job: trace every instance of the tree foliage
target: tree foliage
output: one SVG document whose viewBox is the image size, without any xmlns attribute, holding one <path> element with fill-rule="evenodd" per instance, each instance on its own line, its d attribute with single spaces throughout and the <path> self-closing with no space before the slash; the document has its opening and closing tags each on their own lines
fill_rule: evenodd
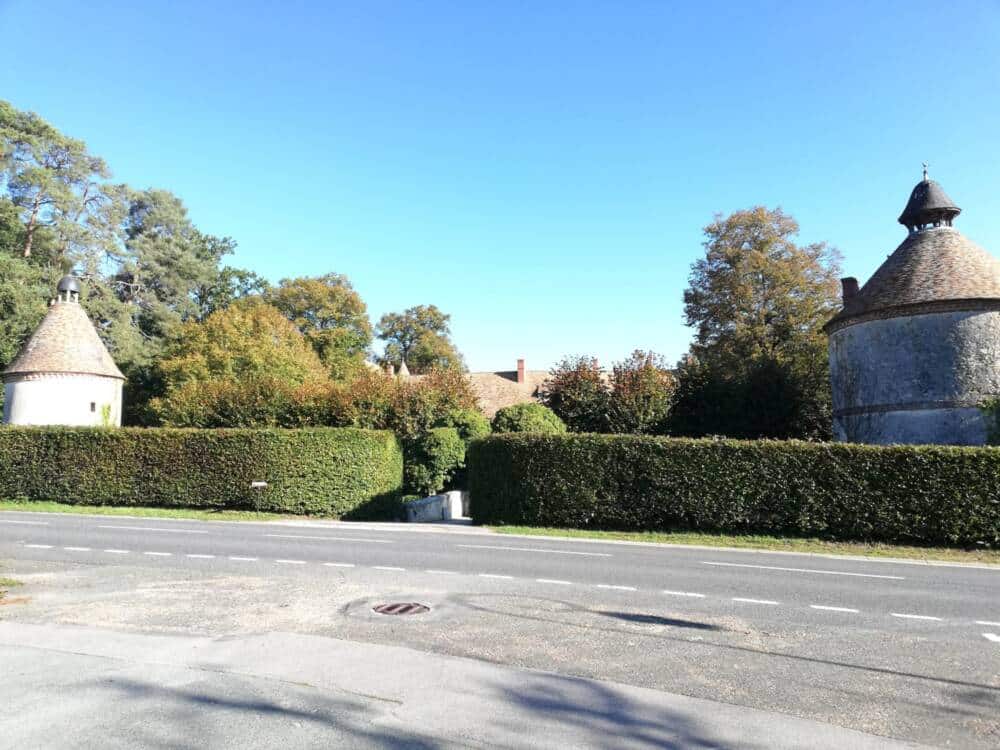
<svg viewBox="0 0 1000 750">
<path fill-rule="evenodd" d="M 608 431 L 615 433 L 650 434 L 665 434 L 668 428 L 667 421 L 673 402 L 676 385 L 676 380 L 663 357 L 655 353 L 636 350 L 629 357 L 613 366 L 610 378 L 610 394 L 607 411 Z"/>
<path fill-rule="evenodd" d="M 722 434 L 733 437 L 822 438 L 830 433 L 830 403 L 824 323 L 838 310 L 837 279 L 839 275 L 839 255 L 824 243 L 798 245 L 794 240 L 800 228 L 793 218 L 780 211 L 758 207 L 715 218 L 705 229 L 705 256 L 693 264 L 688 288 L 684 294 L 686 323 L 696 331 L 689 357 L 678 367 L 680 382 L 672 426 L 677 433 L 691 435 Z"/>
<path fill-rule="evenodd" d="M 372 340 L 372 328 L 368 318 L 366 305 L 346 277 L 340 274 L 332 273 L 320 277 L 284 279 L 275 287 L 264 293 L 264 299 L 284 314 L 307 339 L 335 379 L 346 379 L 359 371 Z"/>
<path fill-rule="evenodd" d="M 545 383 L 542 400 L 565 424 L 571 432 L 607 432 L 609 422 L 608 417 L 610 396 L 604 374 L 595 358 L 586 356 L 572 356 L 563 358 L 550 372 L 550 377 Z"/>
<path fill-rule="evenodd" d="M 464 370 L 464 360 L 450 339 L 449 316 L 434 305 L 419 305 L 407 309 L 402 313 L 388 313 L 382 316 L 376 329 L 377 336 L 386 342 L 384 353 L 381 359 L 382 364 L 391 364 L 398 368 L 404 360 L 412 374 L 423 374 L 435 369 L 455 369 Z"/>
<path fill-rule="evenodd" d="M 493 419 L 492 424 L 493 431 L 499 433 L 518 433 L 561 434 L 566 432 L 566 426 L 560 418 L 550 409 L 538 403 L 527 402 L 504 407 L 498 410 Z"/>
</svg>

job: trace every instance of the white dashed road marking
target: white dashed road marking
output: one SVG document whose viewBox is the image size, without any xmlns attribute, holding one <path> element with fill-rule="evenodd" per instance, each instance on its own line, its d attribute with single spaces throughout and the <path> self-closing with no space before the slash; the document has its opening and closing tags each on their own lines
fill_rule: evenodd
<svg viewBox="0 0 1000 750">
<path fill-rule="evenodd" d="M 833 575 L 896 580 L 905 580 L 905 578 L 900 576 L 858 573 L 851 572 L 835 571 L 816 569 L 803 569 L 786 567 L 716 562 L 703 561 L 702 564 L 713 566 L 761 569 L 791 572 L 797 572 L 814 574 Z"/>
<path fill-rule="evenodd" d="M 361 542 L 373 543 L 392 544 L 392 540 L 364 538 L 326 536 L 300 535 L 265 534 L 265 537 L 273 538 L 296 539 L 305 539 L 329 541 L 338 541 Z"/>
<path fill-rule="evenodd" d="M 150 556 L 170 556 L 173 554 L 168 552 L 163 552 L 147 551 L 142 554 Z"/>
<path fill-rule="evenodd" d="M 599 557 L 612 557 L 612 555 L 607 553 L 602 553 L 584 552 L 560 550 L 535 548 L 527 548 L 504 546 L 476 545 L 457 544 L 456 548 L 477 549 L 484 549 L 541 553 Z"/>
<path fill-rule="evenodd" d="M 51 549 L 53 545 L 35 544 L 26 544 L 25 546 L 26 548 L 41 549 Z"/>
<path fill-rule="evenodd" d="M 538 578 L 535 582 L 547 584 L 562 585 L 573 585 L 572 582 L 564 580 Z"/>
<path fill-rule="evenodd" d="M 930 621 L 941 621 L 942 618 L 933 616 L 899 613 L 890 613 L 893 617 L 905 619 L 923 620 Z"/>
<path fill-rule="evenodd" d="M 129 554 L 129 550 L 115 549 L 105 549 L 103 552 L 113 554 Z"/>
<path fill-rule="evenodd" d="M 234 561 L 256 561 L 259 559 L 255 557 L 247 557 L 231 556 L 227 559 Z"/>
<path fill-rule="evenodd" d="M 706 595 L 700 593 L 665 590 L 662 592 L 667 595 L 676 596 L 695 598 L 705 598 Z"/>
<path fill-rule="evenodd" d="M 147 531 L 171 533 L 206 534 L 210 533 L 204 530 L 182 529 L 176 529 L 153 527 L 125 526 L 109 525 L 101 525 L 96 528 L 119 530 L 136 531 Z"/>
<path fill-rule="evenodd" d="M 301 565 L 305 564 L 305 561 L 299 560 L 282 559 L 278 559 L 274 561 L 279 564 L 286 564 Z"/>
<path fill-rule="evenodd" d="M 322 564 L 325 566 L 331 567 L 348 568 L 354 568 L 355 566 L 354 564 L 346 563 L 341 563 L 327 562 Z"/>
<path fill-rule="evenodd" d="M 509 580 L 515 577 L 508 575 L 490 574 L 480 573 L 479 577 L 494 579 L 505 579 Z"/>
<path fill-rule="evenodd" d="M 0 519 L 0 523 L 22 525 L 49 525 L 48 522 L 35 521 L 13 520 Z"/>
<path fill-rule="evenodd" d="M 983 637 L 992 642 L 1000 643 L 1000 635 L 995 634 L 991 633 L 982 633 Z"/>
<path fill-rule="evenodd" d="M 732 601 L 736 602 L 756 604 L 771 605 L 777 605 L 781 604 L 777 601 L 771 600 L 764 600 L 747 598 L 743 598 L 733 597 Z"/>
<path fill-rule="evenodd" d="M 405 571 L 405 568 L 401 567 L 387 566 L 373 566 L 374 569 L 386 571 Z"/>
<path fill-rule="evenodd" d="M 995 627 L 1000 627 L 1000 622 L 986 621 L 976 621 L 975 624 Z"/>
<path fill-rule="evenodd" d="M 64 550 L 69 551 L 84 552 L 88 552 L 92 549 L 88 547 L 72 547 L 66 546 L 68 547 L 63 547 Z"/>
<path fill-rule="evenodd" d="M 432 574 L 454 575 L 458 575 L 456 571 L 443 570 L 429 569 L 425 572 Z"/>
<path fill-rule="evenodd" d="M 612 590 L 635 591 L 638 589 L 635 587 L 618 585 L 598 584 L 595 586 L 598 588 Z"/>
<path fill-rule="evenodd" d="M 809 605 L 813 609 L 827 611 L 841 612 L 848 613 L 858 613 L 860 610 L 849 608 L 832 606 L 816 605 Z"/>
<path fill-rule="evenodd" d="M 189 558 L 200 559 L 214 559 L 216 555 L 206 554 L 188 554 L 185 556 Z"/>
</svg>

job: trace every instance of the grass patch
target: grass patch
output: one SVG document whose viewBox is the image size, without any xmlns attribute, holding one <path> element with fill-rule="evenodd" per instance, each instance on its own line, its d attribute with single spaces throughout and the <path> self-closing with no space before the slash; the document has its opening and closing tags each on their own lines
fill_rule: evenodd
<svg viewBox="0 0 1000 750">
<path fill-rule="evenodd" d="M 502 534 L 512 534 L 612 540 L 683 545 L 697 545 L 796 552 L 901 558 L 917 560 L 1000 564 L 1000 549 L 978 549 L 970 550 L 936 547 L 920 547 L 875 543 L 835 542 L 812 538 L 783 537 L 760 535 L 735 535 L 692 532 L 624 532 L 516 526 L 493 526 L 493 530 Z"/>
<path fill-rule="evenodd" d="M 265 521 L 294 519 L 299 520 L 308 519 L 308 516 L 241 510 L 174 508 L 167 508 L 143 506 L 104 506 L 78 505 L 54 502 L 34 501 L 8 501 L 0 500 L 0 511 L 22 511 L 63 513 L 93 515 L 150 517 L 203 520 L 248 521 Z"/>
</svg>

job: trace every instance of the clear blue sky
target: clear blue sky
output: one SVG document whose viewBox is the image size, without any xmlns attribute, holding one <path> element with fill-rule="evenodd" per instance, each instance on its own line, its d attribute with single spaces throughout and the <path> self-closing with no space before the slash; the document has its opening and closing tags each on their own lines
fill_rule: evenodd
<svg viewBox="0 0 1000 750">
<path fill-rule="evenodd" d="M 566 353 L 592 353 L 606 364 L 641 346 L 677 359 L 688 345 L 681 300 L 691 262 L 701 253 L 701 229 L 714 214 L 759 204 L 782 207 L 800 220 L 803 241 L 827 240 L 843 252 L 846 273 L 865 279 L 905 236 L 896 220 L 924 162 L 964 211 L 957 228 L 1000 255 L 1000 2 L 875 2 L 432 2 L 136 2 L 0 0 L 0 29 L 4 43 L 0 96 L 41 115 L 104 157 L 122 182 L 170 189 L 182 197 L 201 230 L 235 238 L 240 247 L 232 262 L 271 278 L 338 271 L 351 277 L 373 316 L 419 303 L 435 303 L 452 315 L 454 338 L 473 369 L 508 369 L 523 355 L 531 368 L 546 368 Z"/>
</svg>

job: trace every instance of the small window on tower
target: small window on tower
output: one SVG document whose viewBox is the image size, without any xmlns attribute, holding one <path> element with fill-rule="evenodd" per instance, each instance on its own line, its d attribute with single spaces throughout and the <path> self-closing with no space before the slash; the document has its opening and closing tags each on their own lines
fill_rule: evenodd
<svg viewBox="0 0 1000 750">
<path fill-rule="evenodd" d="M 97 412 L 96 411 L 96 402 L 90 402 L 90 411 L 93 413 Z"/>
</svg>

